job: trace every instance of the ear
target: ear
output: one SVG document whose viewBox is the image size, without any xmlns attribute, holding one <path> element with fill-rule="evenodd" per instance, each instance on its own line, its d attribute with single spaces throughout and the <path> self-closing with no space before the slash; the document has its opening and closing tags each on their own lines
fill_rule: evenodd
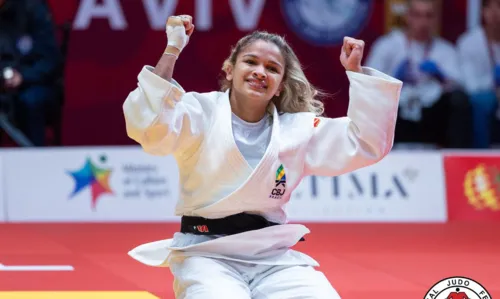
<svg viewBox="0 0 500 299">
<path fill-rule="evenodd" d="M 280 84 L 276 93 L 275 96 L 279 97 L 284 88 L 284 84 L 283 82 L 281 83 Z"/>
<path fill-rule="evenodd" d="M 226 78 L 229 82 L 230 81 L 233 79 L 233 66 L 231 65 L 229 65 L 226 70 Z"/>
</svg>

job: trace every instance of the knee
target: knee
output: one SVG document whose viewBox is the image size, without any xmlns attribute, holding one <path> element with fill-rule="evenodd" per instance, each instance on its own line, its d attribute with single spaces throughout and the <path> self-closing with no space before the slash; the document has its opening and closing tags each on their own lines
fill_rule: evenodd
<svg viewBox="0 0 500 299">
<path fill-rule="evenodd" d="M 43 86 L 32 86 L 20 92 L 19 97 L 20 102 L 26 109 L 35 110 L 42 109 L 46 103 L 50 100 L 52 92 L 50 88 Z"/>
</svg>

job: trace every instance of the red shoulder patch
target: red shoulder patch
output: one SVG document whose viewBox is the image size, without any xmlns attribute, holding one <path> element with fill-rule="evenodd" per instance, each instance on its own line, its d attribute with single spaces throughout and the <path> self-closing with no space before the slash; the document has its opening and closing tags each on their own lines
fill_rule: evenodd
<svg viewBox="0 0 500 299">
<path fill-rule="evenodd" d="M 318 118 L 314 118 L 314 127 L 317 127 L 319 125 L 320 121 L 320 119 Z"/>
</svg>

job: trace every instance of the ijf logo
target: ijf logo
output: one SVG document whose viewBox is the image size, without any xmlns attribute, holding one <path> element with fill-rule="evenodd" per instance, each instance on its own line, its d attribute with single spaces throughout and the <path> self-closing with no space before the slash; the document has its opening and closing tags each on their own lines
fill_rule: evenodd
<svg viewBox="0 0 500 299">
<path fill-rule="evenodd" d="M 282 0 L 282 12 L 287 23 L 300 37 L 315 45 L 333 45 L 342 44 L 344 36 L 355 36 L 361 31 L 369 19 L 372 10 L 373 0 Z"/>
<path fill-rule="evenodd" d="M 469 278 L 463 277 L 452 277 L 441 280 L 433 286 L 425 296 L 424 299 L 491 299 L 491 296 L 482 285 L 475 281 Z"/>
<path fill-rule="evenodd" d="M 89 187 L 91 191 L 91 208 L 95 211 L 98 199 L 102 195 L 107 193 L 112 194 L 113 193 L 109 185 L 109 180 L 111 173 L 111 169 L 105 169 L 97 167 L 91 160 L 90 158 L 87 158 L 85 163 L 81 169 L 71 172 L 67 173 L 72 176 L 75 182 L 75 186 L 74 190 L 70 195 L 70 199 L 74 198 L 79 192 Z M 101 156 L 100 159 L 101 163 L 105 163 L 107 159 L 106 156 Z"/>
<path fill-rule="evenodd" d="M 284 194 L 285 194 L 286 190 L 286 177 L 285 170 L 282 164 L 281 164 L 277 170 L 276 173 L 275 186 L 273 189 L 269 198 L 277 199 L 281 199 Z"/>
</svg>

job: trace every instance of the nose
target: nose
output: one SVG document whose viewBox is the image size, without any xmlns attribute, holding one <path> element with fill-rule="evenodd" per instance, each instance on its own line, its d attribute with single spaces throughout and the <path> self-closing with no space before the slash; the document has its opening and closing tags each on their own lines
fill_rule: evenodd
<svg viewBox="0 0 500 299">
<path fill-rule="evenodd" d="M 266 74 L 263 66 L 259 65 L 260 66 L 256 66 L 253 71 L 253 77 L 258 79 L 261 80 L 265 79 L 266 78 Z"/>
</svg>

